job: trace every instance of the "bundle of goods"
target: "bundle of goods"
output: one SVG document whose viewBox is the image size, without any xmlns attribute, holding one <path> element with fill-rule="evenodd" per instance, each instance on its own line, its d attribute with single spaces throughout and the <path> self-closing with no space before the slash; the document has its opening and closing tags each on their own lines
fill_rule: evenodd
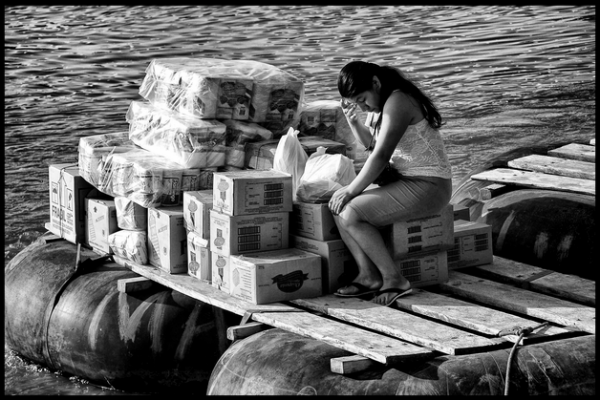
<svg viewBox="0 0 600 400">
<path fill-rule="evenodd" d="M 341 107 L 338 101 L 332 100 L 322 100 L 309 103 L 303 106 L 300 114 L 298 128 L 299 136 L 316 136 L 346 144 L 346 150 L 345 154 L 350 158 L 354 160 L 355 167 L 358 171 L 364 164 L 368 155 L 364 148 L 356 139 L 349 125 Z"/>
<path fill-rule="evenodd" d="M 130 139 L 127 131 L 120 133 L 114 133 L 84 137 L 80 138 L 78 150 L 78 161 L 79 173 L 86 181 L 95 186 L 98 186 L 101 171 L 102 159 L 111 154 L 127 152 L 132 150 L 139 149 Z"/>
<path fill-rule="evenodd" d="M 225 161 L 225 165 L 240 168 L 244 168 L 246 143 L 272 139 L 273 133 L 265 128 L 255 123 L 232 120 L 224 120 L 223 122 L 226 126 L 226 142 L 227 148 Z"/>
<path fill-rule="evenodd" d="M 147 68 L 145 77 L 140 87 L 139 94 L 157 106 L 170 109 L 179 113 L 187 114 L 203 119 L 226 119 L 243 120 L 260 123 L 271 130 L 282 130 L 291 121 L 298 118 L 299 106 L 303 101 L 304 85 L 300 79 L 272 65 L 250 60 L 227 60 L 208 58 L 166 58 L 153 60 Z"/>
<path fill-rule="evenodd" d="M 205 120 L 177 113 L 159 108 L 149 103 L 133 101 L 126 115 L 127 122 L 130 124 L 129 137 L 134 143 L 149 151 L 170 158 L 184 168 L 205 168 L 224 166 L 226 149 L 225 143 L 226 125 L 216 120 Z"/>
</svg>

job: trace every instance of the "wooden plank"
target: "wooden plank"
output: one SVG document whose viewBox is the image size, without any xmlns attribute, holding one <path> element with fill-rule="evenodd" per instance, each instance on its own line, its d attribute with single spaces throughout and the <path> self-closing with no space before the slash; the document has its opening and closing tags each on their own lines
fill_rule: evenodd
<svg viewBox="0 0 600 400">
<path fill-rule="evenodd" d="M 246 338 L 257 333 L 270 328 L 270 327 L 264 324 L 256 322 L 250 322 L 242 325 L 233 326 L 227 327 L 227 339 L 234 341 Z"/>
<path fill-rule="evenodd" d="M 118 291 L 124 293 L 129 293 L 148 289 L 157 284 L 155 282 L 145 277 L 134 277 L 136 278 L 118 279 L 117 284 Z"/>
<path fill-rule="evenodd" d="M 573 301 L 591 306 L 595 306 L 595 282 L 581 277 L 560 273 L 529 265 L 512 260 L 497 256 L 494 256 L 493 263 L 472 268 L 467 271 L 467 273 L 487 278 L 498 281 L 510 283 L 525 288 L 563 298 L 563 299 Z"/>
<path fill-rule="evenodd" d="M 448 354 L 456 355 L 461 354 L 467 354 L 502 347 L 506 342 L 499 340 L 491 339 L 481 336 L 401 311 L 356 298 L 344 298 L 331 295 L 316 298 L 292 300 L 291 303 L 313 310 L 319 311 L 336 318 L 423 346 Z M 397 301 L 402 303 L 404 299 Z"/>
<path fill-rule="evenodd" d="M 330 360 L 330 368 L 333 373 L 337 373 L 339 374 L 346 375 L 366 370 L 373 366 L 376 363 L 372 360 L 358 355 L 351 356 L 334 358 Z"/>
<path fill-rule="evenodd" d="M 561 147 L 548 151 L 547 155 L 554 156 L 564 158 L 591 162 L 595 162 L 595 146 L 583 144 L 572 143 Z"/>
<path fill-rule="evenodd" d="M 398 308 L 440 320 L 458 326 L 470 329 L 488 335 L 497 336 L 504 330 L 514 327 L 529 327 L 539 325 L 536 321 L 462 300 L 418 289 L 413 289 L 413 293 L 396 302 Z M 570 331 L 560 327 L 548 326 L 537 331 L 523 339 L 523 343 L 540 339 L 570 333 Z M 516 342 L 519 336 L 511 335 L 502 337 L 506 340 Z"/>
<path fill-rule="evenodd" d="M 519 169 L 556 175 L 584 179 L 588 179 L 595 180 L 595 163 L 583 161 L 540 155 L 529 155 L 515 160 L 508 161 L 508 166 Z"/>
<path fill-rule="evenodd" d="M 471 176 L 471 179 L 476 180 L 502 183 L 532 188 L 545 189 L 549 189 L 568 192 L 595 195 L 595 181 L 584 179 L 545 174 L 537 172 L 533 172 L 504 168 L 497 168 L 492 170 L 488 170 Z"/>
<path fill-rule="evenodd" d="M 308 312 L 293 313 L 285 312 L 267 312 L 253 314 L 252 319 L 272 326 L 315 339 L 384 364 L 392 364 L 399 361 L 434 357 L 440 354 L 432 350 L 363 329 L 337 321 L 316 316 Z"/>
<path fill-rule="evenodd" d="M 559 299 L 540 293 L 533 292 L 505 284 L 491 281 L 483 278 L 475 277 L 456 271 L 450 271 L 449 281 L 439 285 L 442 289 L 471 300 L 494 307 L 526 315 L 587 332 L 595 334 L 595 308 L 590 307 Z"/>
<path fill-rule="evenodd" d="M 294 307 L 280 303 L 273 303 L 265 305 L 255 305 L 235 298 L 226 293 L 211 286 L 211 285 L 186 274 L 171 274 L 150 265 L 142 265 L 120 257 L 113 255 L 113 259 L 120 265 L 127 267 L 138 274 L 202 302 L 221 308 L 239 315 L 243 315 L 247 312 L 251 313 L 275 311 L 280 312 L 290 312 L 302 311 Z"/>
</svg>

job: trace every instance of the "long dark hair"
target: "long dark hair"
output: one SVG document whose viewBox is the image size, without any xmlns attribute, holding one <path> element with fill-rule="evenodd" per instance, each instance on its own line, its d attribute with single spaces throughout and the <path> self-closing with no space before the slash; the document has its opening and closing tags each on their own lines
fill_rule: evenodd
<svg viewBox="0 0 600 400">
<path fill-rule="evenodd" d="M 414 98 L 420 105 L 426 119 L 432 128 L 437 129 L 441 127 L 444 123 L 441 116 L 433 102 L 417 85 L 404 76 L 404 74 L 397 68 L 389 66 L 380 66 L 376 64 L 362 61 L 352 61 L 344 66 L 341 70 L 338 77 L 338 90 L 341 96 L 345 98 L 351 98 L 365 91 L 372 89 L 373 76 L 377 76 L 381 83 L 380 96 L 384 104 L 392 92 L 397 89 Z"/>
</svg>

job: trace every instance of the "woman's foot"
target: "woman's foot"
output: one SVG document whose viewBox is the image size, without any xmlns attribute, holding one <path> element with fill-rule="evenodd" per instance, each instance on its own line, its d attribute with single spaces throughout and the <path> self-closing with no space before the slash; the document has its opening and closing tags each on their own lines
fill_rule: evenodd
<svg viewBox="0 0 600 400">
<path fill-rule="evenodd" d="M 375 298 L 371 301 L 381 305 L 388 306 L 392 305 L 395 301 L 397 299 L 412 292 L 410 282 L 404 279 L 404 282 L 391 282 L 384 284 L 376 294 Z"/>
<path fill-rule="evenodd" d="M 367 279 L 362 279 L 358 276 L 353 282 L 344 287 L 338 289 L 336 293 L 333 294 L 344 297 L 356 297 L 365 295 L 375 293 L 381 288 L 382 284 L 381 280 Z"/>
</svg>

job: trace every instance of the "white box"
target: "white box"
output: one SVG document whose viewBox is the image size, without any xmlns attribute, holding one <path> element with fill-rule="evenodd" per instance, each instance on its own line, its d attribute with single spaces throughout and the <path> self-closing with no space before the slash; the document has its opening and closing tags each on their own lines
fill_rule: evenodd
<svg viewBox="0 0 600 400">
<path fill-rule="evenodd" d="M 447 251 L 444 250 L 440 251 L 436 251 L 423 253 L 394 260 L 396 265 L 400 270 L 401 274 L 410 282 L 412 287 L 420 287 L 433 285 L 446 282 L 448 281 Z"/>
<path fill-rule="evenodd" d="M 263 304 L 296 299 L 317 297 L 322 294 L 321 263 L 320 256 L 309 252 L 293 248 L 234 256 L 230 256 L 230 292 L 232 296 L 254 304 Z"/>
<path fill-rule="evenodd" d="M 87 198 L 85 202 L 85 208 L 87 219 L 85 243 L 92 248 L 102 253 L 111 254 L 114 253 L 109 244 L 109 236 L 119 230 L 117 223 L 115 200 L 106 200 Z"/>
<path fill-rule="evenodd" d="M 280 212 L 292 212 L 292 177 L 288 174 L 273 170 L 238 170 L 240 171 L 219 172 L 213 173 L 213 209 L 231 216 Z"/>
<path fill-rule="evenodd" d="M 212 281 L 211 254 L 208 240 L 201 237 L 197 232 L 189 231 L 187 235 L 187 250 L 188 274 L 202 281 L 209 283 Z"/>
<path fill-rule="evenodd" d="M 308 203 L 295 201 L 293 204 L 293 209 L 290 218 L 290 232 L 296 235 L 323 241 L 339 239 L 341 238 L 332 214 L 327 203 Z"/>
<path fill-rule="evenodd" d="M 351 283 L 354 278 L 358 273 L 358 267 L 352 255 L 349 250 L 341 239 L 326 241 L 321 241 L 294 235 L 290 235 L 290 246 L 319 255 L 322 261 L 322 270 L 323 294 L 334 293 L 338 289 Z"/>
<path fill-rule="evenodd" d="M 489 264 L 493 262 L 493 255 L 491 225 L 486 224 L 473 221 L 457 220 L 454 223 L 454 237 L 455 245 L 452 249 L 448 250 L 448 268 L 452 270 L 467 267 Z"/>
<path fill-rule="evenodd" d="M 230 293 L 229 275 L 230 267 L 230 257 L 225 255 L 218 254 L 211 251 L 211 285 L 216 288 L 227 293 Z"/>
<path fill-rule="evenodd" d="M 148 251 L 150 264 L 172 274 L 179 273 L 187 273 L 187 238 L 184 226 L 182 205 L 173 207 L 148 208 Z"/>
<path fill-rule="evenodd" d="M 189 231 L 193 231 L 199 234 L 203 238 L 208 240 L 210 236 L 210 225 L 209 210 L 212 209 L 213 201 L 213 192 L 211 188 L 210 190 L 193 191 L 183 192 L 183 207 L 185 228 Z"/>
<path fill-rule="evenodd" d="M 78 166 L 71 164 L 54 164 L 49 166 L 50 223 L 48 225 L 48 229 L 54 234 L 74 244 L 85 242 L 86 230 L 85 199 L 95 188 L 80 175 Z"/>
<path fill-rule="evenodd" d="M 220 213 L 215 210 L 210 210 L 210 247 L 213 252 L 227 256 L 252 252 L 275 250 L 289 247 L 289 212 L 283 212 L 251 215 L 231 216 Z"/>
<path fill-rule="evenodd" d="M 383 229 L 382 234 L 387 247 L 394 259 L 411 255 L 416 253 L 437 250 L 446 250 L 454 247 L 453 226 L 453 206 L 450 204 L 445 207 L 439 213 L 423 217 L 395 223 Z"/>
</svg>

